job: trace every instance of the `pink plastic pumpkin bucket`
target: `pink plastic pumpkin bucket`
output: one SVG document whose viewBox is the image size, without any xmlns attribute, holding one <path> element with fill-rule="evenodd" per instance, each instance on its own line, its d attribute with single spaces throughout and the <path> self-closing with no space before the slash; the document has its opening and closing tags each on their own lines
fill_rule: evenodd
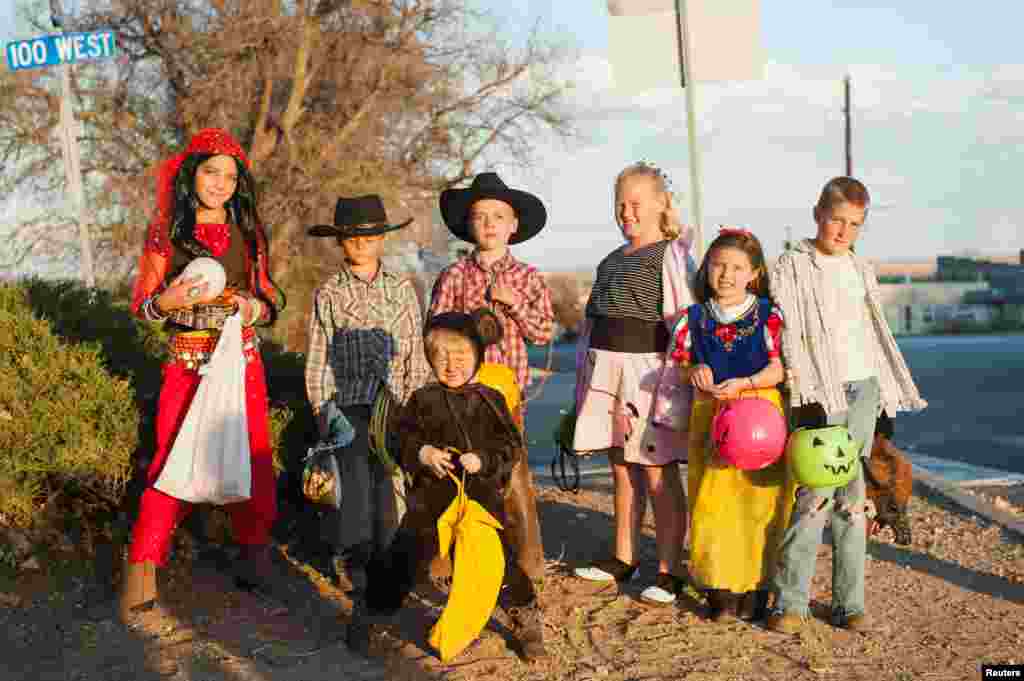
<svg viewBox="0 0 1024 681">
<path fill-rule="evenodd" d="M 742 470 L 758 470 L 774 464 L 784 455 L 787 439 L 787 427 L 783 414 L 772 402 L 761 398 L 743 398 L 730 401 L 722 406 L 712 422 L 712 437 L 720 457 L 726 462 Z"/>
</svg>

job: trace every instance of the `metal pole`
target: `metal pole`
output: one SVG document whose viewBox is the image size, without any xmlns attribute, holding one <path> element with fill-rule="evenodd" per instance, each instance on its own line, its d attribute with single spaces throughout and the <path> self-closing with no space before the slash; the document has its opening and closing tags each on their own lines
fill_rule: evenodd
<svg viewBox="0 0 1024 681">
<path fill-rule="evenodd" d="M 851 178 L 853 174 L 852 165 L 852 133 L 851 110 L 851 78 L 848 74 L 844 79 L 844 102 L 845 130 L 845 175 Z"/>
<path fill-rule="evenodd" d="M 95 280 L 93 256 L 83 189 L 78 141 L 78 123 L 75 119 L 72 104 L 72 97 L 69 64 L 63 64 L 59 67 L 61 71 L 61 92 L 59 133 L 64 161 L 67 186 L 74 206 L 80 241 L 82 277 L 87 287 L 95 288 Z M 51 20 L 57 30 L 63 29 L 67 23 L 59 0 L 50 0 Z"/>
<path fill-rule="evenodd" d="M 681 75 L 686 100 L 688 141 L 690 161 L 691 191 L 691 199 L 693 208 L 694 244 L 694 257 L 699 263 L 703 254 L 703 220 L 700 175 L 699 153 L 696 126 L 696 89 L 692 69 L 692 52 L 686 8 L 687 0 L 676 0 L 679 36 Z"/>
</svg>

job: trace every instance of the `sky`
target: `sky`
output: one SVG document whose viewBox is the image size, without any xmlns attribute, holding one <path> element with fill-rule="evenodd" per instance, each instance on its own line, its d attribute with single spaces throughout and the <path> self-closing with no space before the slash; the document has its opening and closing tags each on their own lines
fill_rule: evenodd
<svg viewBox="0 0 1024 681">
<path fill-rule="evenodd" d="M 796 238 L 813 235 L 811 208 L 824 182 L 844 171 L 841 78 L 849 73 L 853 83 L 853 168 L 871 191 L 874 203 L 858 248 L 865 256 L 889 260 L 922 259 L 968 251 L 1006 254 L 1024 247 L 1024 203 L 1016 184 L 1024 165 L 1024 63 L 1018 33 L 1024 22 L 1024 4 L 997 0 L 951 3 L 892 0 L 884 2 L 761 0 L 761 38 L 766 59 L 762 80 L 698 84 L 695 91 L 706 241 L 715 235 L 719 224 L 742 225 L 758 234 L 770 258 L 778 253 L 789 228 Z M 603 0 L 471 0 L 492 14 L 504 39 L 521 42 L 533 26 L 570 48 L 571 58 L 560 71 L 575 84 L 566 106 L 582 134 L 570 142 L 538 137 L 533 165 L 522 171 L 495 159 L 492 166 L 509 184 L 538 194 L 549 208 L 548 226 L 538 237 L 513 249 L 516 255 L 544 269 L 589 269 L 622 241 L 612 216 L 612 181 L 621 168 L 642 158 L 658 164 L 671 175 L 684 222 L 691 222 L 689 155 L 683 90 L 671 89 L 626 96 L 616 88 L 609 60 L 607 3 Z M 0 0 L 0 42 L 27 36 L 12 19 L 11 0 Z"/>
<path fill-rule="evenodd" d="M 770 258 L 780 250 L 789 227 L 796 238 L 814 234 L 811 208 L 824 182 L 844 171 L 841 79 L 850 73 L 852 81 L 854 175 L 867 184 L 875 201 L 858 249 L 873 259 L 915 259 L 962 252 L 1011 253 L 1024 247 L 1024 206 L 1016 184 L 1024 162 L 1024 64 L 1016 33 L 1024 21 L 1024 5 L 990 0 L 971 3 L 924 3 L 914 0 L 880 2 L 761 0 L 762 40 L 766 61 L 762 81 L 698 84 L 695 92 L 706 242 L 721 224 L 744 225 L 760 237 Z M 540 195 L 549 207 L 549 225 L 539 237 L 516 248 L 517 255 L 542 267 L 593 266 L 621 241 L 612 217 L 612 180 L 624 166 L 643 158 L 668 170 L 686 223 L 692 216 L 685 100 L 682 89 L 650 92 L 638 97 L 619 94 L 613 81 L 608 52 L 608 15 L 605 1 L 486 0 L 482 3 L 504 22 L 508 36 L 522 34 L 537 22 L 553 35 L 573 37 L 577 54 L 569 70 L 577 83 L 571 104 L 585 139 L 566 146 L 548 142 L 538 149 L 538 162 L 526 173 L 507 169 L 507 178 Z"/>
</svg>

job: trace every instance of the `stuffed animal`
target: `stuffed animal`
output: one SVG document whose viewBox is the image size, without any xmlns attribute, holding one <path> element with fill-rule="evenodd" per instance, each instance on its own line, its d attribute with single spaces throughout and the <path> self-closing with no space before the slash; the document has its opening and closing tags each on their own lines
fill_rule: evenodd
<svg viewBox="0 0 1024 681">
<path fill-rule="evenodd" d="M 912 541 L 912 533 L 908 513 L 909 500 L 912 495 L 913 474 L 911 462 L 891 441 L 894 430 L 892 420 L 887 414 L 883 413 L 878 421 L 871 455 L 865 466 L 865 477 L 867 498 L 875 504 L 877 514 L 870 529 L 871 536 L 886 525 L 893 530 L 897 544 L 910 545 Z"/>
</svg>

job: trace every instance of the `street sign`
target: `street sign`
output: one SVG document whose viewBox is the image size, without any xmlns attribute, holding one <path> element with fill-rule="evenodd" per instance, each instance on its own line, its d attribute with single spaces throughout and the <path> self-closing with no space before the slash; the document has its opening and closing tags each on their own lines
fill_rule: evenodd
<svg viewBox="0 0 1024 681">
<path fill-rule="evenodd" d="M 677 88 L 682 85 L 677 0 L 609 0 L 609 50 L 616 90 L 624 94 L 635 94 L 654 88 Z M 762 78 L 765 58 L 762 46 L 760 0 L 682 0 L 686 8 L 692 61 L 687 71 L 694 81 L 732 81 L 755 80 Z"/>
<path fill-rule="evenodd" d="M 8 67 L 13 71 L 22 69 L 37 68 L 112 58 L 116 52 L 116 41 L 114 32 L 109 30 L 84 33 L 66 33 L 41 36 L 33 39 L 8 43 L 5 50 Z"/>
</svg>

